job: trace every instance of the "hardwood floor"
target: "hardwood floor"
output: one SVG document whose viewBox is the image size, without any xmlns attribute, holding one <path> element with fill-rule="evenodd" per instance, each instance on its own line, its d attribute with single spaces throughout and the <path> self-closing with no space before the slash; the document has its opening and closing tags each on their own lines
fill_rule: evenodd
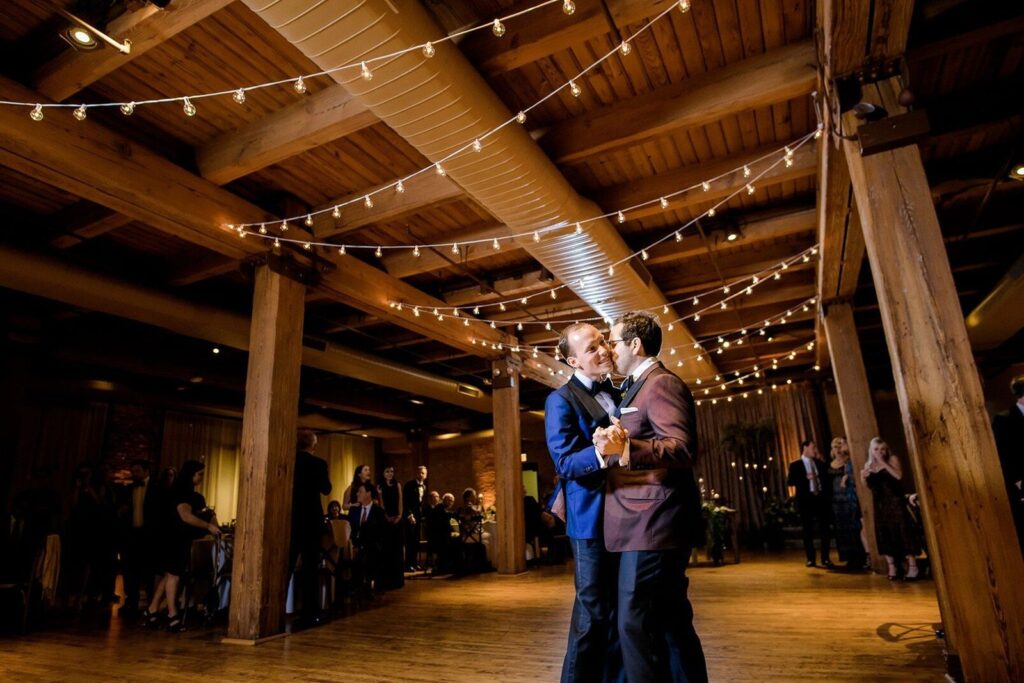
<svg viewBox="0 0 1024 683">
<path fill-rule="evenodd" d="M 528 682 L 558 680 L 573 596 L 572 573 L 568 567 L 546 568 L 515 577 L 489 575 L 458 580 L 413 580 L 400 592 L 385 595 L 370 607 L 322 627 L 254 647 L 221 645 L 222 629 L 189 631 L 183 634 L 141 631 L 114 620 L 110 624 L 61 628 L 0 641 L 0 681 L 312 681 L 354 683 L 377 681 Z M 944 671 L 940 644 L 932 634 L 939 614 L 932 583 L 894 584 L 879 576 L 837 574 L 803 567 L 799 556 L 758 559 L 747 555 L 741 565 L 691 569 L 691 595 L 712 681 L 939 681 Z"/>
</svg>

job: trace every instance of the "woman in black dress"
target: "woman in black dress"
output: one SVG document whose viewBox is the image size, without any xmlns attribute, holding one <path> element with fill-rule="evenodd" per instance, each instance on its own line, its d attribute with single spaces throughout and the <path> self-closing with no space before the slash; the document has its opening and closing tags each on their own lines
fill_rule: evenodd
<svg viewBox="0 0 1024 683">
<path fill-rule="evenodd" d="M 837 437 L 832 440 L 831 449 L 832 460 L 829 469 L 832 486 L 832 508 L 835 533 L 840 559 L 846 563 L 845 569 L 857 569 L 868 568 L 866 545 L 863 542 L 862 524 L 860 506 L 855 486 L 854 474 L 848 444 L 845 438 Z"/>
<path fill-rule="evenodd" d="M 905 579 L 911 582 L 919 577 L 916 556 L 920 551 L 920 543 L 904 498 L 904 491 L 901 483 L 902 471 L 898 458 L 890 452 L 887 443 L 876 436 L 870 443 L 867 463 L 860 474 L 872 491 L 874 505 L 876 538 L 879 552 L 885 556 L 888 564 L 888 578 L 895 581 L 899 576 L 899 569 L 896 564 L 896 558 L 906 558 L 907 564 Z"/>
<path fill-rule="evenodd" d="M 208 522 L 196 515 L 206 508 L 206 500 L 196 489 L 202 481 L 205 465 L 199 461 L 189 460 L 184 463 L 177 475 L 164 505 L 165 516 L 159 532 L 156 555 L 157 571 L 163 573 L 155 588 L 153 598 L 143 617 L 147 625 L 154 626 L 158 623 L 157 613 L 162 600 L 166 597 L 168 617 L 167 629 L 175 633 L 184 630 L 176 599 L 181 576 L 185 573 L 190 555 L 192 541 L 208 533 L 218 537 L 221 533 L 214 514 Z"/>
<path fill-rule="evenodd" d="M 383 481 L 378 487 L 380 501 L 385 513 L 386 524 L 383 533 L 383 544 L 381 562 L 381 570 L 379 586 L 384 590 L 400 588 L 404 585 L 402 519 L 402 489 L 397 480 L 394 467 L 388 465 L 383 472 Z"/>
</svg>

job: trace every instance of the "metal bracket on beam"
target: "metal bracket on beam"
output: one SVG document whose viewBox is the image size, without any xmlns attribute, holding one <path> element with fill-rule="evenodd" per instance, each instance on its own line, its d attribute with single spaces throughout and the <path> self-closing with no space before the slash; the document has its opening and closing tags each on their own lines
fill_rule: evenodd
<svg viewBox="0 0 1024 683">
<path fill-rule="evenodd" d="M 928 135 L 930 130 L 927 113 L 922 108 L 903 114 L 889 117 L 863 124 L 857 130 L 856 134 L 860 149 L 861 156 L 864 157 L 915 143 Z"/>
<path fill-rule="evenodd" d="M 288 254 L 275 254 L 271 252 L 254 255 L 245 259 L 242 264 L 242 270 L 247 278 L 252 279 L 257 268 L 261 266 L 267 266 L 271 271 L 293 280 L 308 287 L 314 286 L 320 281 L 320 275 L 315 263 L 307 265 L 300 263 Z"/>
<path fill-rule="evenodd" d="M 850 110 L 862 99 L 862 87 L 867 84 L 878 82 L 902 74 L 903 64 L 902 57 L 888 59 L 870 60 L 857 70 L 834 78 L 834 90 L 838 98 L 839 108 L 840 113 Z"/>
<path fill-rule="evenodd" d="M 501 360 L 493 362 L 492 383 L 492 387 L 495 389 L 511 387 L 515 385 L 515 378 L 522 373 L 522 360 L 519 356 L 510 354 L 503 358 L 504 365 Z"/>
</svg>

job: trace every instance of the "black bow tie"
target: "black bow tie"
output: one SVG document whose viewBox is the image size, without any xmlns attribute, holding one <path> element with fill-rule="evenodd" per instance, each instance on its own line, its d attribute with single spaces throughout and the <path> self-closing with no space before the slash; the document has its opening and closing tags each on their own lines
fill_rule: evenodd
<svg viewBox="0 0 1024 683">
<path fill-rule="evenodd" d="M 590 391 L 591 396 L 595 396 L 599 393 L 604 392 L 611 395 L 614 390 L 613 383 L 608 379 L 606 378 L 600 382 L 593 382 Z"/>
</svg>

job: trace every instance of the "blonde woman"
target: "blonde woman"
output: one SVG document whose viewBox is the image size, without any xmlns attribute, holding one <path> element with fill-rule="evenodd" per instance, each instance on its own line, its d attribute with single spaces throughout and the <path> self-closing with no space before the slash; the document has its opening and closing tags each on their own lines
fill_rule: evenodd
<svg viewBox="0 0 1024 683">
<path fill-rule="evenodd" d="M 854 473 L 847 441 L 844 437 L 835 437 L 831 443 L 831 460 L 829 471 L 832 487 L 832 505 L 834 528 L 840 559 L 846 563 L 845 569 L 856 570 L 869 566 L 859 503 L 855 485 Z"/>
<path fill-rule="evenodd" d="M 900 568 L 896 564 L 897 558 L 908 561 L 905 580 L 912 581 L 919 577 L 916 556 L 920 551 L 920 543 L 904 499 L 901 464 L 898 458 L 892 454 L 885 441 L 877 437 L 870 442 L 867 462 L 860 475 L 872 491 L 874 505 L 876 538 L 879 552 L 884 555 L 888 564 L 888 578 L 893 581 L 899 578 Z"/>
</svg>

